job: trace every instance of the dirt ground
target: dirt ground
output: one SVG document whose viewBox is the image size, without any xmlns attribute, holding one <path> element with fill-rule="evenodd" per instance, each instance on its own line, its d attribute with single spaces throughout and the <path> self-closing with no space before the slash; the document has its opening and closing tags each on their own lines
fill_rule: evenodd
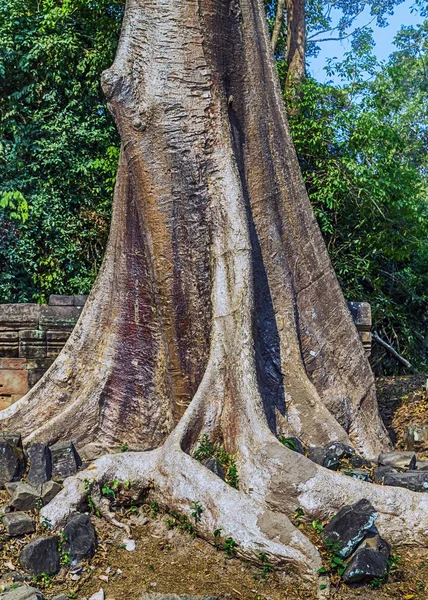
<svg viewBox="0 0 428 600">
<path fill-rule="evenodd" d="M 93 520 L 99 540 L 98 550 L 93 560 L 80 570 L 68 572 L 65 568 L 55 577 L 27 578 L 28 583 L 42 590 L 48 600 L 62 592 L 78 600 L 87 599 L 102 587 L 107 600 L 136 600 L 145 592 L 209 595 L 236 600 L 260 600 L 315 599 L 318 595 L 306 583 L 285 572 L 276 571 L 267 563 L 265 567 L 252 565 L 233 557 L 228 557 L 225 552 L 186 532 L 167 524 L 168 516 L 143 507 L 137 515 L 130 514 L 133 538 L 137 543 L 134 551 L 125 550 L 123 541 L 124 533 L 96 516 Z M 381 600 L 385 599 L 420 600 L 428 598 L 428 548 L 414 549 L 394 548 L 393 553 L 396 559 L 396 568 L 378 589 L 343 585 L 337 576 L 333 578 L 330 597 L 339 600 Z M 408 424 L 428 424 L 428 404 L 423 389 L 427 377 L 403 377 L 399 378 L 383 378 L 378 381 L 380 411 L 399 448 L 405 440 L 405 430 Z M 22 580 L 18 562 L 19 552 L 30 538 L 9 540 L 0 529 L 0 541 L 3 545 L 0 552 L 0 570 L 2 582 Z M 302 522 L 300 526 L 318 546 L 322 547 L 318 532 L 310 524 Z M 40 529 L 33 537 L 41 534 Z"/>
</svg>

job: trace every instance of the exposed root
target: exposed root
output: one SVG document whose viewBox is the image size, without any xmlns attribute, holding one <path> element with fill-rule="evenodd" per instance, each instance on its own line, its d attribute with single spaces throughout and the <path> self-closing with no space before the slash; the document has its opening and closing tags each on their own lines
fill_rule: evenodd
<svg viewBox="0 0 428 600">
<path fill-rule="evenodd" d="M 246 455 L 246 465 L 240 465 L 240 479 L 247 489 L 252 488 L 257 501 L 275 511 L 282 511 L 288 515 L 292 515 L 298 506 L 303 509 L 308 518 L 328 519 L 346 505 L 352 504 L 364 498 L 370 501 L 379 514 L 376 523 L 381 533 L 392 545 L 426 545 L 428 541 L 428 494 L 414 492 L 399 487 L 385 486 L 364 482 L 324 468 L 316 464 L 306 457 L 287 449 L 271 436 L 271 441 L 258 449 L 256 458 L 253 453 Z M 264 473 L 263 480 L 259 474 Z"/>
<path fill-rule="evenodd" d="M 321 563 L 318 551 L 300 531 L 296 529 L 284 514 L 267 510 L 247 495 L 230 487 L 214 474 L 180 450 L 169 447 L 165 452 L 130 453 L 104 456 L 76 476 L 64 481 L 64 488 L 53 501 L 42 509 L 41 516 L 50 522 L 55 529 L 62 526 L 71 512 L 84 505 L 90 489 L 115 479 L 130 482 L 131 487 L 140 491 L 145 490 L 165 508 L 173 508 L 186 515 L 191 515 L 193 503 L 200 504 L 201 510 L 196 526 L 199 535 L 211 543 L 215 541 L 214 531 L 221 530 L 222 539 L 231 538 L 236 544 L 236 554 L 252 562 L 257 562 L 261 553 L 265 554 L 273 564 L 288 568 L 302 576 L 315 580 Z"/>
<path fill-rule="evenodd" d="M 115 518 L 115 514 L 110 510 L 110 503 L 108 499 L 102 496 L 99 486 L 94 486 L 92 489 L 91 495 L 94 506 L 101 516 L 109 522 L 116 527 L 123 529 L 126 533 L 128 537 L 131 537 L 131 530 L 129 526 L 119 521 Z"/>
</svg>

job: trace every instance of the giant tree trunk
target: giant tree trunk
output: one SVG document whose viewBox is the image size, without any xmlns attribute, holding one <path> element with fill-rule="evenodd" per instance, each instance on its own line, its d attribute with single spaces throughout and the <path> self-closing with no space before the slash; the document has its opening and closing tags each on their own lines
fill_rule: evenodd
<svg viewBox="0 0 428 600">
<path fill-rule="evenodd" d="M 114 479 L 131 481 L 137 487 L 154 489 L 163 502 L 185 511 L 193 500 L 204 506 L 199 529 L 208 540 L 217 527 L 237 541 L 239 554 L 253 559 L 261 552 L 315 577 L 320 557 L 312 544 L 286 518 L 300 504 L 309 515 L 324 516 L 361 497 L 370 498 L 380 513 L 381 532 L 395 542 L 402 536 L 421 543 L 426 537 L 428 508 L 417 494 L 363 483 L 323 469 L 279 444 L 279 434 L 296 435 L 309 446 L 342 439 L 370 458 L 391 444 L 378 415 L 373 377 L 336 279 L 302 181 L 287 124 L 268 37 L 262 0 L 128 0 L 120 45 L 113 66 L 103 74 L 103 86 L 123 141 L 110 238 L 103 266 L 76 329 L 52 368 L 28 395 L 0 415 L 4 427 L 22 431 L 27 441 L 72 438 L 84 454 L 92 455 L 123 443 L 140 452 L 105 456 L 75 478 L 67 480 L 65 489 L 42 513 L 58 526 L 87 494 L 86 478 L 98 483 Z M 241 491 L 232 489 L 190 456 L 202 433 L 236 456 Z"/>
</svg>

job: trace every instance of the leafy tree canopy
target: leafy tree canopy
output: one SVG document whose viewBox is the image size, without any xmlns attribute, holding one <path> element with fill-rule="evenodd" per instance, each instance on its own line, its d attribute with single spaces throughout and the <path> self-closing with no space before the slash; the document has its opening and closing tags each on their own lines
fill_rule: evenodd
<svg viewBox="0 0 428 600">
<path fill-rule="evenodd" d="M 122 2 L 115 0 L 65 0 L 61 3 L 54 0 L 0 0 L 0 302 L 45 300 L 48 293 L 84 293 L 89 291 L 101 261 L 108 229 L 112 193 L 118 154 L 118 138 L 112 121 L 106 110 L 99 82 L 100 72 L 110 64 L 113 58 L 122 16 Z"/>
</svg>

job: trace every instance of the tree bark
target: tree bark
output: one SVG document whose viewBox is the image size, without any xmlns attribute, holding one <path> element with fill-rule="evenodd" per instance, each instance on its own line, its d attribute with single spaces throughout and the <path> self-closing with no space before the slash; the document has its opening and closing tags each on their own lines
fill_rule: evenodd
<svg viewBox="0 0 428 600">
<path fill-rule="evenodd" d="M 306 76 L 306 31 L 305 4 L 305 0 L 287 0 L 287 46 L 286 50 L 287 76 L 286 86 L 294 86 L 303 82 Z"/>
<path fill-rule="evenodd" d="M 378 413 L 373 376 L 334 273 L 303 184 L 287 124 L 261 0 L 128 0 L 115 64 L 103 74 L 103 87 L 121 136 L 122 144 L 110 237 L 103 265 L 80 320 L 64 349 L 47 374 L 30 393 L 0 415 L 2 426 L 22 432 L 26 443 L 72 438 L 84 455 L 91 458 L 125 442 L 135 452 L 101 458 L 74 479 L 68 480 L 64 490 L 41 512 L 57 527 L 87 496 L 86 479 L 98 486 L 113 479 L 128 481 L 183 511 L 196 499 L 204 506 L 199 533 L 210 540 L 216 527 L 237 541 L 240 554 L 252 560 L 261 552 L 315 580 L 320 561 L 318 551 L 287 519 L 300 504 L 309 516 L 325 516 L 362 497 L 371 498 L 380 515 L 384 535 L 395 541 L 404 530 L 407 542 L 426 541 L 428 510 L 418 494 L 361 483 L 324 469 L 281 445 L 278 436 L 296 435 L 309 446 L 339 440 L 353 444 L 360 453 L 371 459 L 391 445 Z M 240 483 L 239 493 L 190 457 L 203 433 L 236 457 Z"/>
</svg>

